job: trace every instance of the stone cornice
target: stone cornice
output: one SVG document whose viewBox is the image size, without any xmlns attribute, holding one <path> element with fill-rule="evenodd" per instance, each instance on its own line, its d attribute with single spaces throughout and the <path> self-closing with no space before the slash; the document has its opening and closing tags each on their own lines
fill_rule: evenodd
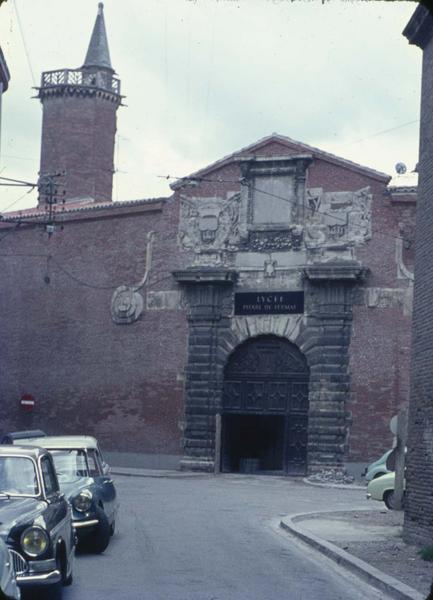
<svg viewBox="0 0 433 600">
<path fill-rule="evenodd" d="M 74 97 L 96 97 L 113 102 L 118 105 L 121 104 L 123 96 L 108 91 L 102 88 L 98 88 L 94 87 L 77 85 L 59 85 L 51 87 L 37 88 L 38 92 L 36 97 L 42 101 L 46 98 L 63 96 Z"/>
<path fill-rule="evenodd" d="M 230 285 L 234 284 L 237 280 L 238 276 L 237 272 L 233 270 L 213 268 L 193 268 L 195 267 L 184 270 L 176 271 L 172 272 L 172 273 L 177 282 L 183 284 L 197 284 L 210 283 Z"/>
<path fill-rule="evenodd" d="M 368 269 L 355 262 L 332 262 L 334 263 L 314 264 L 304 268 L 303 273 L 304 277 L 312 282 L 331 281 L 359 281 L 365 278 L 368 273 Z"/>
</svg>

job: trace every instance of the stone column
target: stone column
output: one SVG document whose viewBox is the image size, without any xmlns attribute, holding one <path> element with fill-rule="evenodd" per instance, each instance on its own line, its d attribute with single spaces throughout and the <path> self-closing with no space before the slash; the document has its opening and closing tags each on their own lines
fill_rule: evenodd
<svg viewBox="0 0 433 600">
<path fill-rule="evenodd" d="M 184 288 L 189 308 L 188 318 L 189 322 L 188 359 L 186 370 L 185 397 L 185 418 L 184 445 L 185 455 L 181 462 L 181 469 L 213 472 L 215 467 L 215 437 L 216 415 L 220 407 L 221 399 L 222 364 L 217 358 L 218 348 L 218 334 L 221 329 L 229 328 L 229 318 L 232 308 L 232 289 L 238 275 L 229 269 L 205 268 L 193 268 L 173 273 L 174 277 Z"/>
<path fill-rule="evenodd" d="M 329 467 L 342 466 L 345 452 L 345 445 L 348 423 L 345 404 L 350 390 L 349 355 L 352 320 L 352 298 L 354 285 L 365 275 L 366 270 L 357 263 L 335 264 L 311 265 L 304 270 L 308 302 L 306 324 L 300 346 L 307 356 L 310 368 L 310 400 L 308 450 L 308 460 L 309 472 L 314 472 Z"/>
</svg>

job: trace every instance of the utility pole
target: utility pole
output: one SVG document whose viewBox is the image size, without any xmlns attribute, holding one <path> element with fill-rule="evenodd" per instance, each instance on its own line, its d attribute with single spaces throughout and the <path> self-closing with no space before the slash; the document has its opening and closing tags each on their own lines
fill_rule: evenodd
<svg viewBox="0 0 433 600">
<path fill-rule="evenodd" d="M 55 231 L 55 221 L 58 205 L 61 204 L 63 210 L 64 208 L 66 191 L 63 182 L 58 179 L 65 176 L 65 171 L 52 174 L 45 174 L 39 178 L 38 184 L 39 200 L 39 206 L 44 204 L 47 212 L 47 220 L 45 223 L 45 229 L 50 237 Z M 59 194 L 59 187 L 63 190 Z"/>
<path fill-rule="evenodd" d="M 405 459 L 407 435 L 407 428 L 408 412 L 406 407 L 399 412 L 397 420 L 397 441 L 395 461 L 395 484 L 394 488 L 395 510 L 401 510 L 404 508 L 404 491 L 405 469 Z"/>
</svg>

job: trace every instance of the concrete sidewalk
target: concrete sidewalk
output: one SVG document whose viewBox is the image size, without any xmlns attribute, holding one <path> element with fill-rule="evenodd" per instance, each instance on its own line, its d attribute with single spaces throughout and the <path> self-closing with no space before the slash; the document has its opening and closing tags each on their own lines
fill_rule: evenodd
<svg viewBox="0 0 433 600">
<path fill-rule="evenodd" d="M 404 544 L 401 538 L 402 524 L 402 514 L 394 511 L 366 509 L 361 511 L 308 513 L 289 515 L 281 520 L 281 527 L 301 539 L 372 585 L 393 597 L 404 600 L 424 600 L 427 596 L 433 576 L 433 564 L 424 561 L 417 555 L 418 549 Z"/>
<path fill-rule="evenodd" d="M 112 475 L 155 478 L 193 478 L 214 476 L 213 473 L 172 470 L 160 470 L 148 468 L 118 467 L 112 466 L 110 472 Z"/>
</svg>

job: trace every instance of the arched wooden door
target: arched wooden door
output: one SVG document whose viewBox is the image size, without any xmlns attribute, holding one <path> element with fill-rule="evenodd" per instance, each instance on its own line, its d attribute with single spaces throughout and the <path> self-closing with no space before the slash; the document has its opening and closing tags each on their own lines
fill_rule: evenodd
<svg viewBox="0 0 433 600">
<path fill-rule="evenodd" d="M 306 472 L 308 431 L 308 392 L 309 370 L 304 356 L 297 347 L 283 338 L 275 336 L 261 336 L 247 341 L 237 348 L 229 358 L 224 374 L 222 422 L 222 458 L 221 463 L 223 471 L 280 472 L 291 474 L 300 474 Z"/>
</svg>

